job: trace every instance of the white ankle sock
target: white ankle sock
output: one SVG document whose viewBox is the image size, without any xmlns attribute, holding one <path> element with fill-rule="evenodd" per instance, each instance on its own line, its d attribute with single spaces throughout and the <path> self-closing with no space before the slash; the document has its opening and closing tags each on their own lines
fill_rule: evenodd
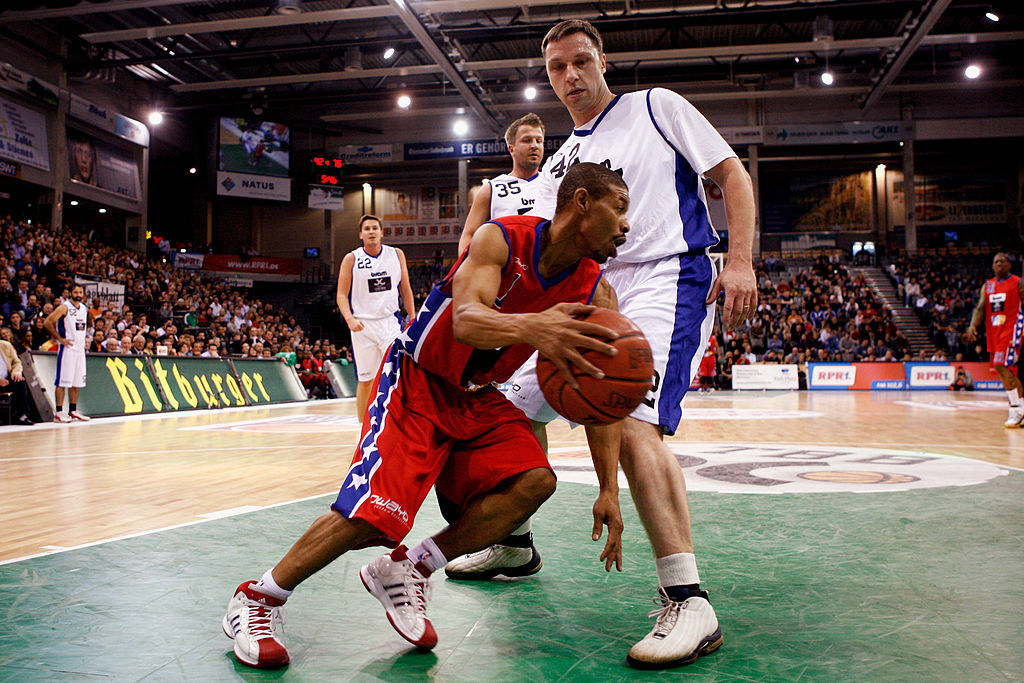
<svg viewBox="0 0 1024 683">
<path fill-rule="evenodd" d="M 430 536 L 418 544 L 406 551 L 407 557 L 415 564 L 421 563 L 432 572 L 444 567 L 447 563 L 447 559 Z"/>
<path fill-rule="evenodd" d="M 293 591 L 284 589 L 279 586 L 274 579 L 272 574 L 272 570 L 267 570 L 261 579 L 256 585 L 256 589 L 265 594 L 276 599 L 285 600 L 291 595 Z"/>
<path fill-rule="evenodd" d="M 659 583 L 662 587 L 698 584 L 700 581 L 694 553 L 678 553 L 656 559 L 656 564 Z"/>
<path fill-rule="evenodd" d="M 527 519 L 524 523 L 510 533 L 510 535 L 521 535 L 526 534 L 532 531 L 532 517 Z"/>
<path fill-rule="evenodd" d="M 1016 389 L 1012 389 L 1006 391 L 1007 396 L 1011 407 L 1018 407 L 1022 405 L 1022 399 L 1017 393 Z"/>
</svg>

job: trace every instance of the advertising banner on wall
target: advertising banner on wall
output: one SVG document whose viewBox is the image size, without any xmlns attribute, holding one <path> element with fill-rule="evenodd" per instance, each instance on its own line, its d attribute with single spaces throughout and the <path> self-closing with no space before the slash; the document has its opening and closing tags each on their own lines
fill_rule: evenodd
<svg viewBox="0 0 1024 683">
<path fill-rule="evenodd" d="M 221 276 L 242 275 L 246 278 L 258 281 L 300 281 L 302 272 L 302 260 L 298 258 L 278 258 L 255 256 L 245 259 L 236 255 L 214 254 L 207 254 L 203 256 L 202 271 Z"/>
<path fill-rule="evenodd" d="M 294 368 L 276 360 L 235 360 L 183 357 L 164 357 L 102 354 L 89 354 L 87 358 L 87 380 L 79 395 L 79 407 L 86 414 L 94 417 L 229 407 L 307 400 Z M 56 353 L 32 352 L 31 357 L 40 384 L 47 389 L 46 394 L 51 403 L 56 369 Z"/>
<path fill-rule="evenodd" d="M 47 171 L 51 170 L 46 129 L 46 120 L 44 115 L 0 96 L 0 157 Z"/>
<path fill-rule="evenodd" d="M 373 145 L 344 145 L 339 148 L 339 156 L 343 159 L 346 164 L 362 164 L 389 163 L 394 160 L 394 150 L 392 145 L 388 144 L 377 144 Z"/>
<path fill-rule="evenodd" d="M 808 363 L 808 389 L 816 390 L 946 390 L 953 383 L 958 369 L 963 366 L 973 384 L 973 389 L 978 391 L 1001 390 L 1002 386 L 997 374 L 985 363 L 976 362 L 958 363 L 936 362 L 908 363 L 896 362 L 876 362 L 872 363 Z"/>
<path fill-rule="evenodd" d="M 110 302 L 122 307 L 125 302 L 125 285 L 106 281 L 91 276 L 75 273 L 74 282 L 83 286 L 87 303 L 91 302 L 93 298 L 99 298 L 105 308 Z"/>
<path fill-rule="evenodd" d="M 1007 220 L 1007 185 L 1003 179 L 996 177 L 965 177 L 961 175 L 945 177 L 917 175 L 915 179 L 915 215 L 918 226 L 948 226 L 1005 225 Z M 889 208 L 889 219 L 892 225 L 903 225 L 905 221 L 905 183 L 901 171 L 892 171 L 887 177 L 892 198 Z"/>
<path fill-rule="evenodd" d="M 732 390 L 795 390 L 799 388 L 798 373 L 798 366 L 789 364 L 753 364 L 749 365 L 733 365 L 732 370 Z"/>
<path fill-rule="evenodd" d="M 456 187 L 424 186 L 398 189 L 380 188 L 375 189 L 375 204 L 384 221 L 384 239 L 395 244 L 449 242 L 458 242 L 462 226 L 458 220 L 458 196 Z"/>
<path fill-rule="evenodd" d="M 131 199 L 139 199 L 141 195 L 138 165 L 132 153 L 76 130 L 68 129 L 67 134 L 68 162 L 68 174 L 72 181 L 100 188 Z"/>
<path fill-rule="evenodd" d="M 344 192 L 342 187 L 315 185 L 309 185 L 308 204 L 308 208 L 312 209 L 331 210 L 341 211 L 344 210 Z"/>
<path fill-rule="evenodd" d="M 287 178 L 255 175 L 233 172 L 217 171 L 217 194 L 223 196 L 229 196 L 278 201 L 291 201 L 291 180 Z"/>
<path fill-rule="evenodd" d="M 35 99 L 56 107 L 59 103 L 57 85 L 44 81 L 5 62 L 0 62 L 0 88 L 27 98 Z"/>
<path fill-rule="evenodd" d="M 173 254 L 173 265 L 177 268 L 191 270 L 200 270 L 203 266 L 205 254 L 183 252 L 177 252 Z"/>
<path fill-rule="evenodd" d="M 499 138 L 489 138 L 485 139 L 408 143 L 404 145 L 404 160 L 427 159 L 464 158 L 471 158 L 508 155 L 508 147 L 504 140 Z M 545 155 L 555 152 L 565 141 L 566 137 L 545 137 Z"/>
<path fill-rule="evenodd" d="M 848 122 L 775 126 L 768 126 L 765 130 L 765 143 L 771 145 L 843 144 L 875 142 L 900 141 L 906 136 L 905 125 L 899 121 L 881 121 L 879 122 Z"/>
<path fill-rule="evenodd" d="M 69 115 L 112 133 L 124 139 L 144 147 L 148 147 L 150 142 L 149 130 L 144 124 L 107 108 L 98 105 L 71 93 L 69 103 Z"/>
</svg>

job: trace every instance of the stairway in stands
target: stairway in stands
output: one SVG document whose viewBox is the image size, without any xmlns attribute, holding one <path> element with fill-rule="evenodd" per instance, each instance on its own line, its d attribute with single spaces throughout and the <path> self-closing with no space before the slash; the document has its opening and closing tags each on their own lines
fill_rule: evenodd
<svg viewBox="0 0 1024 683">
<path fill-rule="evenodd" d="M 916 356 L 922 349 L 930 356 L 935 350 L 935 346 L 929 336 L 927 328 L 920 321 L 912 309 L 904 304 L 900 299 L 893 283 L 881 268 L 876 266 L 867 267 L 849 267 L 850 273 L 862 275 L 867 283 L 879 299 L 891 309 L 894 321 L 900 331 L 907 337 L 912 355 Z"/>
</svg>

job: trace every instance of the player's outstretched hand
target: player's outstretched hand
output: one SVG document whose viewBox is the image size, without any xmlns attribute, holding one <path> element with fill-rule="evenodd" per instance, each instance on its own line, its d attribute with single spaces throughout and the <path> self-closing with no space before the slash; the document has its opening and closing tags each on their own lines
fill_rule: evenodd
<svg viewBox="0 0 1024 683">
<path fill-rule="evenodd" d="M 730 259 L 716 279 L 706 300 L 707 305 L 713 303 L 718 297 L 720 293 L 725 292 L 725 299 L 723 313 L 723 322 L 730 328 L 735 328 L 753 316 L 757 308 L 758 295 L 756 278 L 750 264 Z"/>
<path fill-rule="evenodd" d="M 583 356 L 579 349 L 590 349 L 612 356 L 618 352 L 614 346 L 603 342 L 594 336 L 615 340 L 620 335 L 604 326 L 578 319 L 597 307 L 576 303 L 560 303 L 536 315 L 535 323 L 528 332 L 528 342 L 538 350 L 540 354 L 552 361 L 570 386 L 577 389 L 578 385 L 568 366 L 573 364 L 597 379 L 603 378 L 605 374 Z"/>
<path fill-rule="evenodd" d="M 618 571 L 622 572 L 622 548 L 621 539 L 623 528 L 623 524 L 617 496 L 603 491 L 598 497 L 593 507 L 594 524 L 591 538 L 595 541 L 600 540 L 604 526 L 608 526 L 608 535 L 605 546 L 600 558 L 605 564 L 606 571 L 610 571 L 613 563 Z"/>
</svg>

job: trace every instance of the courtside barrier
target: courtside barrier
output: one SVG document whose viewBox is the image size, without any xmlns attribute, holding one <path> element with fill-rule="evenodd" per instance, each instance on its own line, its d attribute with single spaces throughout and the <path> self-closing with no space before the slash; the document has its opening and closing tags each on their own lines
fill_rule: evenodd
<svg viewBox="0 0 1024 683">
<path fill-rule="evenodd" d="M 307 397 L 294 368 L 277 359 L 234 359 L 112 354 L 88 354 L 87 359 L 87 381 L 79 396 L 78 408 L 88 416 L 109 416 L 304 401 Z M 54 407 L 54 385 L 57 355 L 51 352 L 32 352 L 30 356 L 36 381 L 29 387 L 37 406 L 42 402 L 52 411 Z"/>
<path fill-rule="evenodd" d="M 752 364 L 748 365 L 732 365 L 732 390 L 795 390 L 799 388 L 798 371 L 798 366 L 794 364 Z"/>
<path fill-rule="evenodd" d="M 349 363 L 344 364 L 332 362 L 327 362 L 324 366 L 324 372 L 326 373 L 334 391 L 337 397 L 352 397 L 356 395 L 357 381 L 353 364 Z"/>
<path fill-rule="evenodd" d="M 975 362 L 856 362 L 852 363 L 809 363 L 807 367 L 808 390 L 946 390 L 953 382 L 958 368 L 963 367 L 972 377 L 975 391 L 989 391 L 1002 390 L 1002 385 L 997 375 L 987 363 Z"/>
</svg>

